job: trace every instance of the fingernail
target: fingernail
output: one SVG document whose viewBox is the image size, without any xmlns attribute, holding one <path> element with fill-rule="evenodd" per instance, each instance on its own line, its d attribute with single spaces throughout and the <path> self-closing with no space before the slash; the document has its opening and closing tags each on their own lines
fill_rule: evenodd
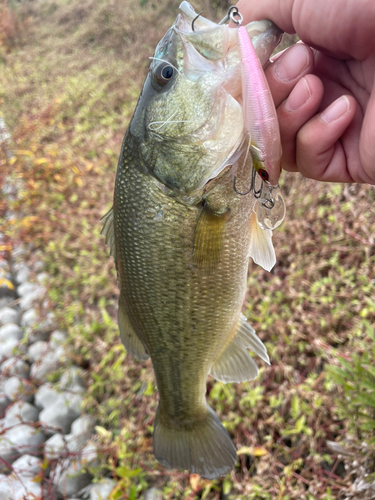
<svg viewBox="0 0 375 500">
<path fill-rule="evenodd" d="M 330 123 L 336 120 L 345 114 L 349 109 L 350 104 L 347 96 L 342 96 L 335 101 L 326 109 L 320 115 L 321 119 L 327 123 Z"/>
<path fill-rule="evenodd" d="M 287 99 L 284 105 L 285 109 L 289 111 L 294 111 L 301 107 L 311 96 L 311 94 L 307 80 L 304 78 L 302 78 L 293 89 L 291 93 Z"/>
<path fill-rule="evenodd" d="M 275 63 L 275 73 L 278 78 L 283 81 L 289 81 L 297 78 L 308 65 L 309 57 L 308 50 L 304 45 L 299 43 L 294 46 L 285 52 L 285 55 L 281 56 Z"/>
</svg>

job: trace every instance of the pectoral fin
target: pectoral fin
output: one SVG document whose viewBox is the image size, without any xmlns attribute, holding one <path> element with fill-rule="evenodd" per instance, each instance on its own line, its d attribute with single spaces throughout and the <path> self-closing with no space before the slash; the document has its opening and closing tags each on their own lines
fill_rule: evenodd
<svg viewBox="0 0 375 500">
<path fill-rule="evenodd" d="M 253 212 L 250 221 L 250 229 L 251 237 L 250 242 L 249 255 L 257 265 L 258 264 L 266 270 L 271 271 L 276 262 L 276 257 L 272 241 L 272 230 L 264 230 L 257 224 L 256 213 Z"/>
<path fill-rule="evenodd" d="M 197 267 L 211 272 L 216 266 L 220 260 L 223 249 L 226 224 L 230 214 L 229 208 L 225 213 L 217 214 L 210 209 L 207 204 L 205 204 L 199 216 L 194 236 L 194 263 Z"/>
<path fill-rule="evenodd" d="M 139 359 L 143 360 L 147 360 L 149 356 L 147 353 L 145 348 L 131 324 L 127 314 L 122 303 L 121 295 L 119 300 L 118 321 L 121 340 L 126 350 L 133 356 Z"/>
<path fill-rule="evenodd" d="M 115 241 L 114 220 L 114 216 L 113 207 L 102 217 L 101 221 L 104 220 L 104 224 L 101 232 L 105 237 L 105 244 L 110 247 L 110 256 L 114 256 L 115 265 L 116 263 L 116 250 Z"/>
<path fill-rule="evenodd" d="M 241 315 L 239 322 L 236 326 L 234 335 L 213 363 L 210 370 L 210 375 L 216 379 L 225 383 L 232 382 L 241 382 L 254 379 L 258 374 L 258 369 L 252 357 L 248 354 L 247 349 L 250 349 L 260 356 L 265 362 L 269 364 L 269 359 L 266 348 L 262 342 L 257 336 L 253 328 L 247 322 L 245 316 Z"/>
</svg>

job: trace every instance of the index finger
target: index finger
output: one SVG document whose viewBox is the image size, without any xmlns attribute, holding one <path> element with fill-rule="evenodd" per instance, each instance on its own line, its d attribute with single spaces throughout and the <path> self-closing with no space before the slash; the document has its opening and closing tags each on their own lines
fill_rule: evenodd
<svg viewBox="0 0 375 500">
<path fill-rule="evenodd" d="M 314 67 L 314 56 L 312 50 L 307 46 L 301 43 L 298 43 L 287 49 L 271 64 L 267 66 L 265 73 L 274 101 L 276 108 L 280 105 L 282 101 L 286 99 L 298 81 L 307 74 L 312 72 Z"/>
<path fill-rule="evenodd" d="M 274 22 L 279 28 L 288 33 L 297 33 L 301 40 L 308 45 L 325 52 L 338 58 L 345 58 L 352 57 L 359 60 L 367 58 L 375 48 L 374 28 L 375 24 L 375 2 L 371 0 L 346 0 L 344 8 L 342 0 L 239 0 L 237 6 L 246 23 L 256 20 L 268 19 Z"/>
</svg>

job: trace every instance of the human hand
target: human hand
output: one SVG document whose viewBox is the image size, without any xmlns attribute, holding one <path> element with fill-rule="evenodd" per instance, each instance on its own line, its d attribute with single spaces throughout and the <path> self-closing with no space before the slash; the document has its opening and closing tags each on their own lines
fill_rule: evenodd
<svg viewBox="0 0 375 500">
<path fill-rule="evenodd" d="M 296 33 L 302 41 L 276 56 L 265 72 L 278 113 L 283 151 L 283 169 L 291 171 L 300 171 L 304 176 L 321 181 L 375 183 L 375 4 L 374 0 L 314 0 L 240 0 L 237 6 L 246 24 L 255 20 L 270 19 L 285 32 Z"/>
</svg>

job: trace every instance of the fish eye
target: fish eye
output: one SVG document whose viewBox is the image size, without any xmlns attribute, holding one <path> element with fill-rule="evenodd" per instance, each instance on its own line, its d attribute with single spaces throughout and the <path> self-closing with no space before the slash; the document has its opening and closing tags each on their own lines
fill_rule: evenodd
<svg viewBox="0 0 375 500">
<path fill-rule="evenodd" d="M 268 181 L 269 177 L 269 175 L 267 171 L 263 169 L 259 169 L 259 171 L 258 172 L 263 181 Z"/>
<path fill-rule="evenodd" d="M 171 79 L 173 77 L 174 73 L 174 67 L 168 63 L 166 62 L 162 62 L 162 63 L 158 65 L 153 74 L 158 84 L 162 86 L 166 85 Z"/>
</svg>

